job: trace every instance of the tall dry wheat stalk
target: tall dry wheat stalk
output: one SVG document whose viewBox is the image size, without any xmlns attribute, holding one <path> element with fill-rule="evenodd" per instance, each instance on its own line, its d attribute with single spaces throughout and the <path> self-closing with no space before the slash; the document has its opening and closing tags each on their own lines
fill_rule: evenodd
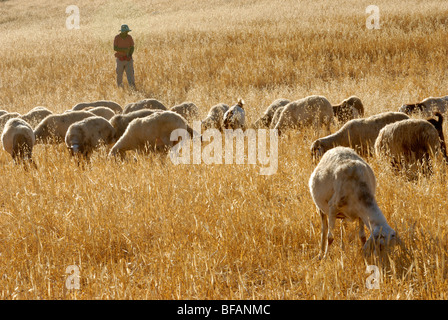
<svg viewBox="0 0 448 320">
<path fill-rule="evenodd" d="M 38 145 L 34 152 L 38 170 L 26 170 L 13 164 L 8 154 L 0 151 L 0 299 L 447 299 L 447 251 L 448 201 L 444 167 L 437 167 L 434 176 L 411 183 L 393 174 L 388 165 L 377 159 L 369 159 L 378 181 L 377 200 L 387 219 L 406 244 L 406 249 L 396 249 L 385 262 L 363 260 L 355 225 L 337 223 L 338 234 L 326 261 L 319 261 L 320 222 L 306 184 L 314 167 L 310 160 L 309 146 L 320 134 L 308 129 L 291 133 L 279 140 L 279 168 L 275 175 L 261 176 L 257 165 L 175 165 L 162 156 L 129 155 L 125 162 L 107 160 L 107 149 L 96 153 L 90 164 L 79 168 L 63 146 Z M 365 26 L 367 1 L 346 0 L 337 2 L 280 0 L 274 1 L 185 1 L 51 1 L 0 1 L 0 32 L 2 39 L 0 50 L 0 109 L 24 113 L 39 104 L 59 113 L 82 101 L 108 99 L 124 104 L 153 96 L 169 106 L 188 100 L 197 103 L 203 116 L 217 102 L 234 103 L 238 97 L 244 97 L 249 122 L 254 121 L 273 100 L 281 97 L 293 100 L 312 94 L 322 94 L 335 104 L 354 93 L 364 101 L 367 115 L 397 109 L 403 103 L 446 94 L 447 29 L 448 13 L 445 1 L 379 1 L 381 30 L 368 30 Z M 137 92 L 116 89 L 112 41 L 122 23 L 130 25 L 136 43 L 135 64 Z M 80 30 L 66 30 L 66 7 L 73 3 L 80 8 Z M 367 289 L 366 265 L 378 265 L 381 275 L 380 289 Z M 80 273 L 80 289 L 66 289 L 67 266 L 76 265 Z"/>
</svg>

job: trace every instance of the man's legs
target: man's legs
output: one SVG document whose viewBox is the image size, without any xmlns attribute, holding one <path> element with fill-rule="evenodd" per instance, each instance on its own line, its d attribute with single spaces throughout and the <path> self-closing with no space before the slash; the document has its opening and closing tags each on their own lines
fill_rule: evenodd
<svg viewBox="0 0 448 320">
<path fill-rule="evenodd" d="M 125 67 L 128 83 L 131 88 L 135 89 L 135 81 L 134 74 L 133 61 L 132 59 L 129 61 L 125 61 L 127 62 Z"/>
<path fill-rule="evenodd" d="M 123 87 L 122 81 L 123 79 L 123 73 L 125 69 L 125 64 L 123 64 L 127 61 L 120 61 L 117 57 L 116 61 L 116 65 L 117 81 L 117 86 L 119 87 Z"/>
</svg>

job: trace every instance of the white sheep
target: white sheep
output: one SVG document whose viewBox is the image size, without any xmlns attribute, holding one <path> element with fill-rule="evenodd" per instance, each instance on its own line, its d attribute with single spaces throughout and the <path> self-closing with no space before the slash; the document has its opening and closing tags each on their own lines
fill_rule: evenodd
<svg viewBox="0 0 448 320">
<path fill-rule="evenodd" d="M 187 121 L 188 122 L 190 123 L 195 120 L 199 119 L 199 108 L 192 102 L 184 102 L 182 103 L 174 106 L 169 109 L 169 110 L 177 113 L 184 117 Z"/>
<path fill-rule="evenodd" d="M 280 106 L 282 107 L 277 108 L 274 113 L 270 124 L 270 129 L 274 129 L 276 125 L 277 124 L 281 114 L 284 108 L 284 106 Z"/>
<path fill-rule="evenodd" d="M 229 106 L 223 103 L 219 103 L 219 104 L 212 106 L 209 111 L 207 115 L 202 121 L 201 123 L 202 131 L 212 128 L 220 130 L 224 129 L 222 127 L 223 118 L 226 111 L 228 111 L 229 107 Z"/>
<path fill-rule="evenodd" d="M 52 114 L 54 114 L 50 110 L 42 106 L 37 106 L 29 111 L 29 112 L 19 117 L 28 123 L 32 128 L 36 127 L 40 122 L 48 116 Z"/>
<path fill-rule="evenodd" d="M 137 118 L 143 118 L 153 114 L 154 113 L 158 112 L 162 112 L 162 110 L 156 109 L 140 109 L 142 110 L 135 111 L 125 114 L 120 114 L 116 115 L 109 120 L 109 121 L 116 131 L 116 135 L 117 139 L 121 137 L 125 131 L 131 121 Z"/>
<path fill-rule="evenodd" d="M 340 123 L 344 123 L 350 120 L 357 118 L 364 117 L 364 106 L 360 98 L 356 96 L 350 96 L 349 98 L 345 99 L 338 105 L 332 106 L 333 110 L 333 113 L 335 117 Z"/>
<path fill-rule="evenodd" d="M 312 95 L 299 100 L 288 103 L 281 112 L 280 117 L 274 129 L 278 130 L 279 135 L 286 129 L 293 128 L 297 129 L 301 126 L 308 125 L 316 125 L 316 130 L 322 126 L 325 126 L 329 134 L 330 130 L 330 126 L 333 120 L 333 110 L 330 102 L 325 97 L 317 95 Z"/>
<path fill-rule="evenodd" d="M 117 114 L 122 113 L 123 109 L 120 104 L 117 103 L 113 101 L 103 100 L 97 100 L 99 101 L 86 102 L 82 102 L 75 105 L 71 110 L 74 111 L 78 111 L 91 107 L 95 108 L 96 107 L 107 107 L 114 111 Z"/>
<path fill-rule="evenodd" d="M 82 120 L 89 117 L 93 117 L 97 116 L 90 112 L 80 110 L 82 111 L 73 111 L 65 113 L 59 114 L 53 114 L 48 116 L 38 124 L 34 130 L 34 132 L 36 139 L 36 143 L 60 143 L 64 142 L 65 136 L 68 129 L 70 125 L 74 123 Z"/>
<path fill-rule="evenodd" d="M 16 112 L 9 112 L 11 113 L 7 113 L 1 116 L 0 117 L 0 132 L 2 132 L 8 120 L 12 119 L 13 118 L 18 118 L 22 115 Z"/>
<path fill-rule="evenodd" d="M 104 107 L 98 106 L 100 107 L 89 107 L 82 110 L 87 111 L 88 111 L 98 116 L 105 118 L 106 120 L 110 120 L 112 117 L 116 115 L 116 114 L 113 110 L 108 107 Z"/>
<path fill-rule="evenodd" d="M 152 109 L 167 110 L 167 108 L 163 105 L 164 104 L 156 99 L 144 99 L 137 102 L 128 104 L 125 107 L 122 113 L 125 114 L 143 109 Z"/>
<path fill-rule="evenodd" d="M 337 218 L 346 219 L 351 222 L 355 220 L 359 221 L 359 235 L 365 254 L 368 255 L 378 248 L 382 249 L 386 246 L 396 244 L 398 240 L 396 233 L 387 222 L 375 199 L 376 180 L 372 169 L 353 149 L 342 147 L 336 147 L 324 154 L 322 158 L 311 175 L 309 181 L 310 192 L 322 220 L 321 235 L 321 253 L 319 258 L 324 258 L 328 251 L 328 246 L 333 242 L 335 222 Z M 365 226 L 370 230 L 370 237 L 366 242 Z"/>
<path fill-rule="evenodd" d="M 241 129 L 245 129 L 246 124 L 245 123 L 245 119 L 244 100 L 240 99 L 236 102 L 238 103 L 231 107 L 224 113 L 222 123 L 222 127 L 225 129 L 234 129 L 232 130 Z"/>
<path fill-rule="evenodd" d="M 149 116 L 142 118 L 136 118 L 130 122 L 126 130 L 110 151 L 109 156 L 115 156 L 119 155 L 124 159 L 125 152 L 129 150 L 135 150 L 141 152 L 145 152 L 157 150 L 165 150 L 176 144 L 176 142 L 170 140 L 171 134 L 174 130 L 179 129 L 187 130 L 191 137 L 193 135 L 193 131 L 191 127 L 189 127 L 185 119 L 177 113 L 170 111 L 165 111 L 161 112 L 157 112 Z"/>
<path fill-rule="evenodd" d="M 414 114 L 419 114 L 422 116 L 427 117 L 432 116 L 433 113 L 438 112 L 443 114 L 448 112 L 448 95 L 443 97 L 430 97 L 426 98 L 420 102 L 411 104 L 404 104 L 399 108 L 399 112 L 405 113 L 409 115 Z"/>
<path fill-rule="evenodd" d="M 279 98 L 272 102 L 267 108 L 262 116 L 254 122 L 253 127 L 256 128 L 270 128 L 275 112 L 280 108 L 286 105 L 291 101 L 287 99 L 281 98 Z"/>
<path fill-rule="evenodd" d="M 68 128 L 65 138 L 65 143 L 67 147 L 72 155 L 80 155 L 88 159 L 93 150 L 103 145 L 109 145 L 116 142 L 116 131 L 109 122 L 105 118 L 98 116 L 90 117 L 74 123 Z"/>
<path fill-rule="evenodd" d="M 375 143 L 375 155 L 379 157 L 384 157 L 389 160 L 394 168 L 404 172 L 407 177 L 411 179 L 417 178 L 419 172 L 428 175 L 431 171 L 431 162 L 437 157 L 442 155 L 441 141 L 437 130 L 429 121 L 422 119 L 409 119 L 390 124 L 381 129 Z M 446 152 L 443 157 L 447 159 Z"/>
<path fill-rule="evenodd" d="M 28 123 L 22 119 L 18 118 L 12 118 L 7 121 L 5 126 L 2 132 L 1 138 L 4 150 L 8 152 L 11 155 L 15 162 L 19 162 L 27 161 L 33 164 L 32 156 L 32 152 L 35 142 L 35 138 L 32 127 Z"/>
<path fill-rule="evenodd" d="M 311 146 L 311 154 L 313 158 L 318 159 L 328 150 L 337 146 L 351 147 L 364 156 L 372 155 L 375 141 L 381 129 L 388 124 L 402 120 L 409 119 L 409 116 L 400 112 L 385 112 L 366 118 L 358 119 L 354 119 L 347 122 L 336 132 L 330 135 L 318 139 L 313 142 Z"/>
</svg>

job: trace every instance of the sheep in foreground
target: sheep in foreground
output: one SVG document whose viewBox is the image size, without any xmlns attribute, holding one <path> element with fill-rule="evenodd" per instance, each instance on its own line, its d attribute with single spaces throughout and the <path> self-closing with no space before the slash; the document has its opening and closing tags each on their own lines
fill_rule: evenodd
<svg viewBox="0 0 448 320">
<path fill-rule="evenodd" d="M 176 144 L 176 142 L 170 140 L 171 134 L 174 130 L 179 129 L 187 130 L 191 137 L 193 135 L 193 131 L 191 127 L 189 127 L 185 119 L 177 113 L 170 111 L 166 111 L 162 112 L 158 112 L 144 118 L 136 118 L 130 122 L 125 132 L 112 148 L 110 151 L 109 156 L 115 156 L 119 155 L 124 159 L 125 152 L 129 150 L 135 150 L 141 152 L 145 152 L 157 150 L 165 150 Z"/>
<path fill-rule="evenodd" d="M 41 106 L 37 106 L 29 111 L 29 112 L 19 117 L 28 123 L 32 128 L 36 127 L 40 122 L 48 116 L 54 113 L 51 112 L 51 111 L 46 108 Z"/>
<path fill-rule="evenodd" d="M 192 102 L 184 102 L 182 103 L 174 106 L 169 109 L 169 110 L 177 113 L 184 117 L 189 123 L 190 123 L 195 120 L 199 119 L 199 108 Z"/>
<path fill-rule="evenodd" d="M 212 106 L 207 116 L 203 119 L 201 123 L 202 131 L 204 131 L 211 128 L 217 129 L 222 131 L 222 127 L 223 119 L 225 112 L 229 110 L 229 106 L 223 103 L 219 103 L 219 104 Z"/>
<path fill-rule="evenodd" d="M 85 109 L 84 110 L 84 111 L 88 111 L 98 116 L 105 118 L 106 120 L 110 120 L 112 117 L 116 115 L 114 111 L 111 109 L 107 107 L 89 107 Z"/>
<path fill-rule="evenodd" d="M 281 114 L 284 108 L 284 106 L 280 106 L 282 107 L 277 108 L 273 115 L 270 126 L 270 129 L 274 129 L 276 125 L 277 124 Z"/>
<path fill-rule="evenodd" d="M 0 132 L 2 132 L 8 120 L 12 119 L 13 118 L 19 118 L 21 115 L 19 113 L 15 112 L 10 112 L 12 113 L 7 113 L 1 116 L 0 117 Z"/>
<path fill-rule="evenodd" d="M 116 131 L 116 136 L 118 140 L 123 134 L 131 121 L 137 118 L 143 118 L 151 115 L 157 112 L 163 112 L 162 110 L 154 109 L 144 109 L 136 111 L 125 114 L 122 114 L 116 115 L 109 120 L 109 121 Z"/>
<path fill-rule="evenodd" d="M 96 117 L 93 113 L 86 111 L 72 111 L 66 113 L 49 115 L 43 120 L 39 124 L 34 130 L 34 132 L 36 139 L 36 143 L 60 143 L 64 142 L 65 136 L 68 129 L 70 125 L 74 123 L 82 120 L 89 117 Z"/>
<path fill-rule="evenodd" d="M 365 255 L 371 255 L 377 248 L 381 250 L 390 245 L 394 245 L 399 241 L 395 231 L 388 224 L 375 199 L 376 180 L 372 169 L 354 150 L 344 147 L 336 147 L 325 154 L 311 175 L 309 181 L 309 190 L 322 220 L 321 235 L 321 253 L 319 258 L 324 258 L 328 251 L 328 247 L 333 242 L 335 222 L 337 218 L 346 219 L 351 222 L 357 220 L 359 224 L 359 235 Z M 370 230 L 370 237 L 366 242 L 365 226 Z"/>
<path fill-rule="evenodd" d="M 287 104 L 282 111 L 279 119 L 275 127 L 278 131 L 279 135 L 287 129 L 296 129 L 302 126 L 315 124 L 317 130 L 322 126 L 326 127 L 328 134 L 330 131 L 330 125 L 333 120 L 333 110 L 330 102 L 325 97 L 316 95 L 312 95 L 296 101 L 293 101 Z"/>
<path fill-rule="evenodd" d="M 144 99 L 137 102 L 126 105 L 122 113 L 125 114 L 143 109 L 150 109 L 167 110 L 167 108 L 159 101 L 155 99 Z"/>
<path fill-rule="evenodd" d="M 272 102 L 267 108 L 264 113 L 259 119 L 254 122 L 253 127 L 257 129 L 258 128 L 270 128 L 275 113 L 279 108 L 283 107 L 288 104 L 290 100 L 282 98 L 279 98 Z"/>
<path fill-rule="evenodd" d="M 118 114 L 123 112 L 123 108 L 117 103 L 113 101 L 103 100 L 97 100 L 99 101 L 87 102 L 82 102 L 75 105 L 71 110 L 74 111 L 78 111 L 83 110 L 90 107 L 96 108 L 97 107 L 105 107 L 109 108 L 114 111 L 114 113 Z"/>
<path fill-rule="evenodd" d="M 436 128 L 429 122 L 423 119 L 408 119 L 401 121 L 386 125 L 379 133 L 374 146 L 376 156 L 380 157 L 384 157 L 390 160 L 394 168 L 399 170 L 403 170 L 408 178 L 413 179 L 418 178 L 418 171 L 426 175 L 431 173 L 431 162 L 441 154 L 441 142 Z M 442 156 L 447 159 L 446 153 Z"/>
<path fill-rule="evenodd" d="M 234 129 L 232 130 L 240 129 L 244 129 L 245 127 L 245 117 L 244 102 L 241 98 L 240 100 L 239 98 L 238 103 L 231 107 L 224 113 L 223 118 L 222 127 L 225 129 Z"/>
<path fill-rule="evenodd" d="M 311 146 L 311 154 L 314 159 L 317 160 L 327 151 L 337 146 L 351 147 L 362 155 L 367 156 L 372 155 L 375 141 L 381 129 L 388 124 L 402 120 L 409 119 L 409 116 L 400 112 L 386 112 L 366 118 L 350 120 L 346 123 L 336 132 L 332 134 L 314 141 Z"/>
<path fill-rule="evenodd" d="M 411 104 L 404 104 L 399 108 L 399 112 L 405 113 L 409 115 L 414 114 L 420 114 L 425 117 L 432 116 L 433 113 L 438 112 L 443 114 L 448 112 L 448 95 L 443 97 L 430 97 L 426 98 L 420 102 Z"/>
<path fill-rule="evenodd" d="M 72 124 L 68 129 L 65 138 L 65 143 L 70 152 L 74 156 L 79 155 L 89 159 L 93 150 L 98 148 L 103 145 L 109 145 L 115 142 L 115 137 L 116 131 L 108 121 L 102 117 L 96 116 L 94 117 L 90 117 Z"/>
<path fill-rule="evenodd" d="M 361 99 L 356 96 L 351 96 L 344 100 L 338 105 L 332 106 L 333 110 L 333 113 L 335 117 L 340 123 L 344 123 L 355 118 L 364 117 L 364 107 Z"/>
<path fill-rule="evenodd" d="M 32 152 L 35 142 L 35 137 L 33 131 L 31 127 L 27 122 L 22 119 L 18 118 L 12 118 L 7 121 L 5 126 L 3 130 L 1 138 L 4 150 L 5 150 L 11 155 L 15 162 L 23 162 L 27 161 L 35 166 L 35 165 L 32 159 Z"/>
</svg>

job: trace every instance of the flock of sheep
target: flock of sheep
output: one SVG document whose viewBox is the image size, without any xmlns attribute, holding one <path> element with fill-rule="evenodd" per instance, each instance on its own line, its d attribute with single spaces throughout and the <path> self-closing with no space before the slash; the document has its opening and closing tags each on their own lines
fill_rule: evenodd
<svg viewBox="0 0 448 320">
<path fill-rule="evenodd" d="M 322 219 L 321 257 L 325 256 L 333 238 L 333 231 L 336 219 L 358 220 L 359 224 L 359 235 L 366 254 L 399 242 L 399 238 L 387 222 L 375 200 L 376 179 L 372 169 L 362 157 L 374 156 L 385 157 L 395 169 L 406 173 L 409 178 L 415 177 L 416 172 L 431 173 L 431 163 L 442 156 L 447 164 L 448 160 L 442 127 L 444 114 L 448 113 L 448 97 L 428 98 L 418 103 L 402 105 L 397 112 L 386 112 L 364 118 L 364 105 L 357 96 L 351 96 L 338 105 L 332 105 L 324 96 L 315 95 L 294 101 L 277 98 L 250 127 L 276 129 L 279 135 L 291 129 L 297 129 L 303 126 L 315 126 L 318 131 L 323 126 L 328 134 L 314 141 L 311 146 L 311 157 L 315 162 L 319 161 L 309 180 L 310 192 Z M 41 143 L 65 143 L 71 154 L 88 159 L 94 150 L 103 145 L 110 145 L 109 157 L 124 157 L 127 150 L 135 150 L 143 152 L 165 150 L 173 146 L 175 142 L 170 140 L 171 132 L 177 129 L 184 129 L 193 136 L 192 121 L 199 120 L 199 109 L 194 103 L 186 102 L 168 109 L 157 99 L 145 99 L 123 107 L 112 101 L 99 101 L 80 103 L 60 114 L 55 114 L 43 107 L 36 107 L 24 115 L 0 110 L 0 129 L 3 148 L 11 155 L 15 162 L 28 162 L 35 166 L 32 157 L 33 145 Z M 202 129 L 247 129 L 244 102 L 241 98 L 236 104 L 230 107 L 223 103 L 213 106 L 206 117 L 201 120 Z M 330 126 L 333 122 L 340 125 L 340 129 L 330 135 Z M 370 230 L 370 238 L 366 239 L 364 226 Z M 419 114 L 420 118 L 410 118 L 410 114 Z"/>
</svg>

